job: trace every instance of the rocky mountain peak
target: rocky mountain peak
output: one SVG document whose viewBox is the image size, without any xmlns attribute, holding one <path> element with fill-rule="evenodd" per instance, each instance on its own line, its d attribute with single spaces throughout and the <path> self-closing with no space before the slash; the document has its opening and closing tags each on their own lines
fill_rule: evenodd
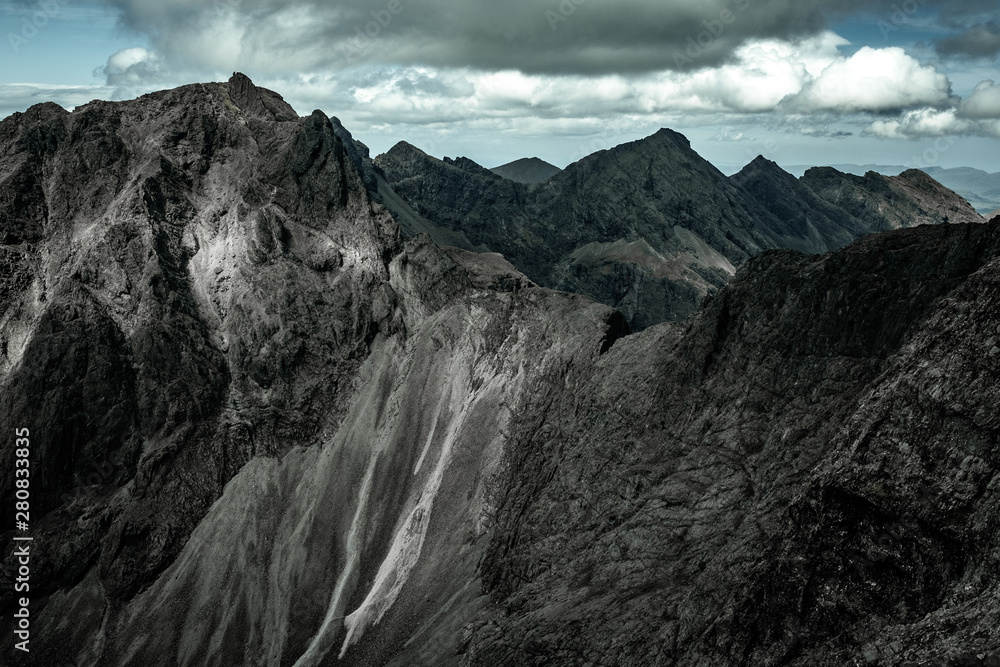
<svg viewBox="0 0 1000 667">
<path fill-rule="evenodd" d="M 462 156 L 454 159 L 447 157 L 443 159 L 445 163 L 467 172 L 490 178 L 497 176 L 492 171 L 484 167 L 473 160 L 467 157 Z"/>
<path fill-rule="evenodd" d="M 235 71 L 227 83 L 230 98 L 235 105 L 247 115 L 266 120 L 289 121 L 297 119 L 298 115 L 294 110 L 278 93 L 256 86 L 248 76 Z"/>
<path fill-rule="evenodd" d="M 568 173 L 599 170 L 607 168 L 619 169 L 627 165 L 655 164 L 657 168 L 676 168 L 686 170 L 693 168 L 701 172 L 718 172 L 719 176 L 724 179 L 715 167 L 706 161 L 691 148 L 689 141 L 684 135 L 664 127 L 652 135 L 596 152 L 577 161 L 561 172 L 560 177 L 568 177 Z"/>
<path fill-rule="evenodd" d="M 690 148 L 690 141 L 685 135 L 668 128 L 661 128 L 652 136 L 661 140 L 668 140 L 686 148 Z"/>
<path fill-rule="evenodd" d="M 726 282 L 736 266 L 767 248 L 790 248 L 806 252 L 826 252 L 843 246 L 867 233 L 928 222 L 978 221 L 963 214 L 961 198 L 945 189 L 928 189 L 917 202 L 918 187 L 897 184 L 877 173 L 857 178 L 829 168 L 811 169 L 801 181 L 761 155 L 730 179 L 694 151 L 685 136 L 665 128 L 651 136 L 595 153 L 541 178 L 524 176 L 526 159 L 492 170 L 505 178 L 501 182 L 470 160 L 433 160 L 411 146 L 399 145 L 375 160 L 388 184 L 423 221 L 413 229 L 430 230 L 436 225 L 444 232 L 437 237 L 465 239 L 471 246 L 500 252 L 538 284 L 587 294 L 623 310 L 635 330 L 665 319 L 682 319 L 692 312 L 700 298 Z M 933 201 L 940 200 L 946 210 L 935 210 Z"/>
<path fill-rule="evenodd" d="M 756 158 L 749 163 L 739 172 L 730 178 L 735 182 L 740 183 L 746 182 L 754 178 L 765 178 L 794 179 L 794 177 L 782 168 L 775 162 L 766 158 L 759 154 Z"/>
<path fill-rule="evenodd" d="M 939 184 L 936 180 L 924 171 L 919 169 L 907 169 L 896 176 L 902 180 L 907 180 L 916 183 L 921 183 L 932 186 Z"/>
<path fill-rule="evenodd" d="M 373 159 L 373 163 L 378 169 L 391 171 L 400 169 L 401 165 L 407 165 L 409 170 L 417 170 L 430 169 L 437 170 L 447 166 L 442 160 L 430 155 L 416 146 L 406 141 L 399 141 L 385 153 L 377 156 Z"/>
<path fill-rule="evenodd" d="M 28 120 L 44 117 L 57 117 L 65 115 L 69 113 L 66 109 L 53 102 L 43 102 L 30 106 L 23 114 L 19 113 L 12 116 L 22 117 Z"/>
<path fill-rule="evenodd" d="M 537 157 L 524 158 L 493 168 L 491 171 L 509 180 L 524 183 L 540 183 L 546 181 L 562 171 L 557 167 Z"/>
<path fill-rule="evenodd" d="M 432 157 L 421 149 L 403 139 L 392 146 L 385 155 L 398 156 L 413 156 Z"/>
</svg>

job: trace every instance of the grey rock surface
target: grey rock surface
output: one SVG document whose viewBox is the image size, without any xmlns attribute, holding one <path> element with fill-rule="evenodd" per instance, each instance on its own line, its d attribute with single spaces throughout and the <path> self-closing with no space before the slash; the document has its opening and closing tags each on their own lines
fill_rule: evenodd
<svg viewBox="0 0 1000 667">
<path fill-rule="evenodd" d="M 800 180 L 825 200 L 843 209 L 873 231 L 879 231 L 922 224 L 961 223 L 978 223 L 983 218 L 963 199 L 920 170 L 912 169 L 890 177 L 874 172 L 859 176 L 842 173 L 828 167 L 809 169 Z"/>
<path fill-rule="evenodd" d="M 386 285 L 389 261 L 401 246 L 398 228 L 386 212 L 374 209 L 328 120 L 319 113 L 299 120 L 277 96 L 236 75 L 228 84 L 193 85 L 119 104 L 94 102 L 69 114 L 52 105 L 39 105 L 0 123 L 0 221 L 10 268 L 3 285 L 0 399 L 4 430 L 27 426 L 35 432 L 31 489 L 37 554 L 32 567 L 39 597 L 78 583 L 89 572 L 95 573 L 111 607 L 145 589 L 174 559 L 227 482 L 254 456 L 277 456 L 296 443 L 308 443 L 344 414 L 353 382 L 374 338 L 402 327 Z M 13 502 L 13 451 L 5 447 L 0 458 L 3 503 Z"/>
</svg>

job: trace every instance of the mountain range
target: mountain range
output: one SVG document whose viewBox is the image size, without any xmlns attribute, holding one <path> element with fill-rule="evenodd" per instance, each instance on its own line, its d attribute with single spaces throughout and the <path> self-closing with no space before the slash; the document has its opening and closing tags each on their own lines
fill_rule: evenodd
<svg viewBox="0 0 1000 667">
<path fill-rule="evenodd" d="M 527 665 L 980 665 L 1000 665 L 998 388 L 1000 352 L 1000 221 L 985 223 L 951 192 L 922 173 L 858 177 L 822 167 L 796 179 L 762 158 L 727 179 L 671 130 L 591 156 L 539 183 L 516 183 L 463 158 L 438 160 L 405 143 L 376 158 L 337 120 L 318 111 L 302 118 L 279 96 L 237 73 L 227 82 L 189 85 L 123 102 L 92 102 L 70 111 L 44 103 L 0 121 L 0 419 L 4 433 L 30 429 L 30 528 L 4 513 L 0 543 L 6 555 L 30 535 L 30 591 L 14 594 L 18 564 L 6 557 L 0 582 L 5 665 Z M 14 447 L 0 448 L 0 504 L 13 509 L 18 465 Z M 31 656 L 13 649 L 14 613 L 30 595 Z"/>
<path fill-rule="evenodd" d="M 701 300 L 723 286 L 745 260 L 767 249 L 787 248 L 816 253 L 837 249 L 869 233 L 920 224 L 951 222 L 982 222 L 982 218 L 962 198 L 915 169 L 891 178 L 872 172 L 858 178 L 832 169 L 811 170 L 797 180 L 774 163 L 760 157 L 730 179 L 696 153 L 683 135 L 664 129 L 649 138 L 590 155 L 541 182 L 520 183 L 502 177 L 467 158 L 438 160 L 404 141 L 373 160 L 372 169 L 383 182 L 375 195 L 395 214 L 407 234 L 426 232 L 439 243 L 500 253 L 538 285 L 587 295 L 622 312 L 634 331 L 665 321 L 682 321 L 696 310 Z"/>
</svg>

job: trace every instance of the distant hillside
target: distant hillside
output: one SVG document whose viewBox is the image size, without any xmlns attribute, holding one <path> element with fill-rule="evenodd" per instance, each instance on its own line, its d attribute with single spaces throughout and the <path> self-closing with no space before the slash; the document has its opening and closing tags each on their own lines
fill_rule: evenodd
<svg viewBox="0 0 1000 667">
<path fill-rule="evenodd" d="M 965 200 L 933 179 L 923 171 L 914 169 L 889 177 L 873 172 L 860 176 L 845 174 L 829 167 L 819 167 L 808 170 L 800 180 L 823 199 L 839 207 L 858 219 L 869 231 L 880 231 L 924 224 L 957 223 L 980 223 L 982 218 Z"/>
<path fill-rule="evenodd" d="M 373 161 L 388 185 L 415 214 L 449 234 L 461 233 L 473 244 L 500 253 L 539 285 L 588 295 L 623 312 L 634 330 L 667 320 L 681 321 L 695 310 L 702 297 L 726 284 L 738 265 L 764 248 L 778 247 L 776 240 L 756 229 L 749 198 L 692 150 L 685 137 L 664 129 L 652 137 L 591 155 L 573 164 L 542 185 L 513 182 L 464 158 L 437 160 L 403 141 Z"/>
<path fill-rule="evenodd" d="M 923 170 L 944 185 L 955 191 L 966 199 L 981 213 L 986 214 L 1000 207 L 1000 172 L 990 173 L 979 169 L 969 168 L 959 168 L 945 169 L 938 167 L 928 167 Z"/>
<path fill-rule="evenodd" d="M 946 168 L 936 166 L 920 168 L 944 186 L 954 191 L 968 201 L 979 213 L 985 215 L 989 220 L 989 214 L 1000 206 L 1000 172 L 990 173 L 983 170 L 968 167 Z M 871 170 L 887 176 L 894 176 L 906 171 L 907 167 L 899 165 L 874 165 L 839 164 L 830 166 L 842 172 L 862 176 Z M 800 178 L 811 166 L 793 165 L 785 169 Z"/>
<path fill-rule="evenodd" d="M 864 165 L 853 164 L 833 164 L 829 165 L 825 165 L 847 174 L 862 176 L 871 171 L 888 176 L 898 175 L 909 168 L 901 165 L 864 164 Z M 791 165 L 783 168 L 787 171 L 797 177 L 802 177 L 807 171 L 815 166 L 825 166 L 823 165 Z"/>
<path fill-rule="evenodd" d="M 492 172 L 512 181 L 520 183 L 540 183 L 546 181 L 562 171 L 558 167 L 536 157 L 524 158 L 490 169 Z"/>
</svg>

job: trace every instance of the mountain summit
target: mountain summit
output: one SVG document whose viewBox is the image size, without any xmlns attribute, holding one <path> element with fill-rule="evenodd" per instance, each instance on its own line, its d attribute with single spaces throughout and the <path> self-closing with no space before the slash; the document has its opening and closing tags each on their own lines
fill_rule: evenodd
<svg viewBox="0 0 1000 667">
<path fill-rule="evenodd" d="M 491 169 L 491 171 L 509 180 L 521 183 L 538 183 L 546 181 L 560 172 L 559 168 L 536 157 L 523 158 Z"/>
</svg>

